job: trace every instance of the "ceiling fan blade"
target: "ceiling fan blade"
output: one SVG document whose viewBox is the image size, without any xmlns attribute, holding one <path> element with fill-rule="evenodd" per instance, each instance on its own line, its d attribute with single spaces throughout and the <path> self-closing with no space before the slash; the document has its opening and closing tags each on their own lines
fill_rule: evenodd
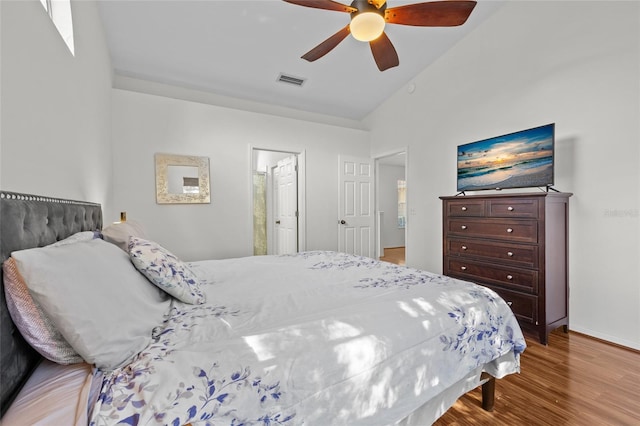
<svg viewBox="0 0 640 426">
<path fill-rule="evenodd" d="M 380 71 L 385 71 L 385 70 L 399 65 L 399 61 L 397 53 L 393 45 L 387 35 L 383 32 L 381 36 L 369 43 L 375 61 Z"/>
<path fill-rule="evenodd" d="M 458 0 L 447 0 L 413 4 L 391 8 L 385 11 L 385 19 L 387 23 L 417 26 L 426 26 L 441 27 L 456 26 L 464 24 L 476 5 L 476 1 Z"/>
<path fill-rule="evenodd" d="M 368 0 L 369 3 L 373 5 L 378 9 L 380 9 L 386 2 L 386 0 Z"/>
<path fill-rule="evenodd" d="M 302 59 L 312 62 L 324 56 L 333 49 L 345 38 L 350 34 L 350 29 L 348 25 L 339 31 L 302 56 Z"/>
<path fill-rule="evenodd" d="M 351 13 L 357 11 L 357 9 L 353 7 L 329 0 L 282 0 L 288 3 L 313 8 L 343 12 Z"/>
</svg>

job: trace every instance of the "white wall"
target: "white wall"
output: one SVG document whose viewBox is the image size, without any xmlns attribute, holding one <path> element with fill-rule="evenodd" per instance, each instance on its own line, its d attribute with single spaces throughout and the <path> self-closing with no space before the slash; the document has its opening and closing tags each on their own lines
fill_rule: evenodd
<svg viewBox="0 0 640 426">
<path fill-rule="evenodd" d="M 410 147 L 408 181 L 415 190 L 409 191 L 411 229 L 408 238 L 408 264 L 441 272 L 442 240 L 440 195 L 453 195 L 456 187 L 456 145 L 552 122 L 556 122 L 556 189 L 574 193 L 570 203 L 570 329 L 638 349 L 640 345 L 640 251 L 639 246 L 640 142 L 640 4 L 636 2 L 537 2 L 510 2 L 415 80 L 416 92 L 399 91 L 366 119 L 372 129 L 372 153 L 384 152 L 396 147 L 387 142 L 392 140 Z"/>
<path fill-rule="evenodd" d="M 0 181 L 2 189 L 98 202 L 107 205 L 111 195 L 110 113 L 111 93 L 111 64 L 95 2 L 72 2 L 72 11 L 75 34 L 75 58 L 70 52 L 39 1 L 1 1 L 1 97 Z"/>
<path fill-rule="evenodd" d="M 186 261 L 252 255 L 251 168 L 251 147 L 295 152 L 306 151 L 306 249 L 337 249 L 337 224 L 338 154 L 367 156 L 369 152 L 368 132 L 314 123 L 130 91 L 113 89 L 113 139 L 115 211 L 127 211 L 127 217 L 142 222 L 149 236 Z M 158 205 L 155 201 L 154 156 L 156 152 L 204 156 L 209 157 L 211 166 L 211 204 L 193 205 Z"/>
<path fill-rule="evenodd" d="M 378 211 L 384 212 L 381 227 L 381 243 L 383 248 L 405 247 L 405 228 L 398 228 L 398 189 L 397 180 L 405 180 L 405 167 L 380 164 L 378 168 L 378 175 L 376 181 L 378 186 L 376 192 L 378 196 Z"/>
</svg>

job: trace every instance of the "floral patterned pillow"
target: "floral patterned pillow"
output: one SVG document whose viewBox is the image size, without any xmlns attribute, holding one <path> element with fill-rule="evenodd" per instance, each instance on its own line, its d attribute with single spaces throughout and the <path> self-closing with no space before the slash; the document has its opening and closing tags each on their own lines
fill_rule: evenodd
<svg viewBox="0 0 640 426">
<path fill-rule="evenodd" d="M 205 297 L 199 286 L 198 279 L 188 266 L 167 250 L 155 242 L 132 236 L 129 240 L 128 249 L 129 255 L 136 268 L 150 281 L 155 285 L 179 300 L 191 304 L 201 304 L 205 302 Z"/>
</svg>

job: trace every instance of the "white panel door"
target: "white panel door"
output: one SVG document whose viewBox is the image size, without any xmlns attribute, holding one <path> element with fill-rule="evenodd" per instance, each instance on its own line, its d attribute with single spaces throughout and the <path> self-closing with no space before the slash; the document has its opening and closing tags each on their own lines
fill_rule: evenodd
<svg viewBox="0 0 640 426">
<path fill-rule="evenodd" d="M 339 206 L 338 229 L 339 234 L 338 251 L 370 257 L 375 257 L 374 247 L 375 239 L 374 225 L 375 221 L 374 214 L 374 190 L 373 161 L 368 158 L 362 158 L 339 156 Z"/>
<path fill-rule="evenodd" d="M 290 254 L 298 252 L 298 213 L 297 196 L 298 192 L 297 187 L 297 165 L 296 156 L 294 155 L 279 161 L 273 171 L 274 181 L 275 209 L 274 213 L 275 225 L 275 246 L 276 254 Z"/>
</svg>

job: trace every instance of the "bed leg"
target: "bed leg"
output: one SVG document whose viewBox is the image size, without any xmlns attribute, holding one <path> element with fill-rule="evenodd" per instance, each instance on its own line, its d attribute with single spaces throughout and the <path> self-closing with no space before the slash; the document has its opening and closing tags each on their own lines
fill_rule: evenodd
<svg viewBox="0 0 640 426">
<path fill-rule="evenodd" d="M 482 408 L 486 411 L 493 411 L 495 399 L 495 378 L 485 373 L 482 373 L 481 380 L 488 380 L 482 384 Z"/>
</svg>

